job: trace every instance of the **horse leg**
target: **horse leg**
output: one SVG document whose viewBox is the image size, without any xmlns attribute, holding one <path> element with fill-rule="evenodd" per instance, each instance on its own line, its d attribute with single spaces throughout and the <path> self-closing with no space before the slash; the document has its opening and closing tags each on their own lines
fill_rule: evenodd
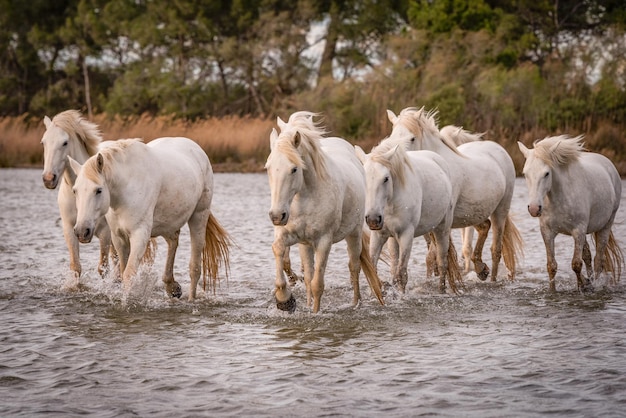
<svg viewBox="0 0 626 418">
<path fill-rule="evenodd" d="M 274 295 L 276 300 L 277 308 L 291 313 L 295 311 L 296 307 L 296 301 L 287 285 L 283 270 L 283 262 L 286 252 L 290 246 L 296 242 L 288 242 L 291 240 L 287 233 L 282 229 L 275 228 L 275 238 L 272 245 L 272 249 L 275 259 L 276 270 L 275 285 L 275 290 Z"/>
<path fill-rule="evenodd" d="M 132 287 L 132 282 L 138 271 L 143 256 L 146 250 L 148 242 L 150 238 L 150 228 L 145 228 L 146 227 L 133 231 L 133 233 L 130 237 L 130 250 L 128 253 L 128 261 L 124 269 L 122 277 L 123 285 L 125 291 L 129 292 Z"/>
<path fill-rule="evenodd" d="M 171 297 L 180 298 L 182 295 L 182 290 L 180 285 L 175 281 L 173 272 L 175 257 L 179 243 L 180 230 L 176 230 L 172 235 L 163 236 L 167 244 L 168 248 L 164 271 L 162 278 L 162 280 L 165 286 L 166 293 Z M 192 279 L 192 285 L 190 286 L 189 297 L 190 302 L 195 296 L 195 287 Z M 192 269 L 191 265 L 193 261 L 190 261 L 190 277 L 191 275 Z M 193 250 L 191 258 L 193 260 Z M 193 292 L 193 298 L 191 297 Z"/>
<path fill-rule="evenodd" d="M 397 273 L 399 262 L 399 243 L 395 237 L 389 237 L 387 240 L 387 244 L 388 250 L 390 257 L 390 268 L 392 277 L 392 281 Z"/>
<path fill-rule="evenodd" d="M 486 220 L 481 223 L 474 226 L 478 233 L 477 241 L 474 250 L 473 254 L 471 259 L 474 264 L 476 273 L 477 273 L 479 279 L 485 281 L 489 274 L 489 269 L 486 264 L 482 260 L 482 253 L 483 249 L 491 224 L 490 220 Z"/>
<path fill-rule="evenodd" d="M 429 278 L 434 275 L 439 277 L 440 273 L 438 269 L 437 258 L 437 251 L 435 243 L 430 238 L 429 234 L 425 234 L 423 237 L 427 245 L 426 268 L 426 277 Z"/>
<path fill-rule="evenodd" d="M 607 248 L 611 231 L 610 227 L 613 223 L 611 221 L 608 228 L 605 228 L 599 231 L 595 234 L 596 248 L 596 253 L 594 259 L 594 270 L 595 278 L 599 278 L 601 273 L 605 270 L 605 264 L 607 260 L 605 259 L 607 252 Z"/>
<path fill-rule="evenodd" d="M 358 231 L 353 235 L 346 236 L 346 241 L 349 259 L 349 265 L 350 279 L 353 290 L 353 299 L 352 306 L 355 307 L 360 303 L 361 299 L 359 276 L 361 268 L 361 263 L 360 258 L 362 246 L 361 235 L 361 228 L 359 225 Z"/>
<path fill-rule="evenodd" d="M 572 269 L 575 273 L 577 278 L 577 286 L 579 291 L 587 291 L 593 289 L 590 282 L 589 278 L 583 278 L 582 273 L 583 259 L 583 251 L 584 245 L 586 241 L 585 235 L 585 231 L 575 230 L 571 232 L 574 240 L 574 250 L 571 263 Z"/>
<path fill-rule="evenodd" d="M 109 257 L 111 246 L 111 232 L 109 227 L 104 218 L 103 218 L 98 221 L 96 228 L 95 235 L 99 238 L 100 244 L 100 253 L 98 269 L 100 276 L 104 276 L 108 272 L 109 268 Z"/>
<path fill-rule="evenodd" d="M 450 244 L 450 238 L 449 229 L 443 228 L 437 228 L 433 233 L 434 240 L 437 248 L 437 262 L 441 273 L 439 280 L 439 291 L 442 293 L 446 293 L 446 279 L 448 275 L 448 252 Z M 451 282 L 451 287 L 454 291 L 455 288 Z M 458 265 L 454 266 L 458 271 Z"/>
<path fill-rule="evenodd" d="M 315 251 L 315 269 L 311 283 L 311 291 L 313 299 L 313 313 L 317 313 L 320 309 L 321 299 L 324 289 L 324 277 L 332 242 L 332 237 L 329 235 L 321 238 L 318 242 Z"/>
<path fill-rule="evenodd" d="M 283 270 L 287 276 L 290 285 L 292 286 L 296 284 L 299 278 L 298 277 L 296 273 L 292 270 L 290 258 L 290 252 L 285 250 L 285 254 L 283 260 Z"/>
<path fill-rule="evenodd" d="M 307 244 L 299 244 L 298 246 L 299 252 L 304 273 L 304 279 L 306 291 L 306 306 L 310 307 L 312 303 L 311 284 L 312 279 L 314 274 L 314 251 L 312 246 Z"/>
<path fill-rule="evenodd" d="M 555 282 L 555 278 L 557 270 L 558 264 L 555 257 L 555 249 L 554 242 L 556 234 L 551 231 L 549 227 L 540 224 L 540 229 L 541 233 L 545 246 L 546 250 L 547 262 L 547 269 L 549 277 L 549 287 L 550 291 L 554 292 L 556 291 Z"/>
<path fill-rule="evenodd" d="M 393 283 L 402 293 L 405 293 L 408 280 L 408 264 L 411 252 L 414 235 L 414 230 L 411 228 L 407 228 L 397 239 L 396 241 L 399 247 L 397 267 L 394 272 Z M 438 248 L 435 242 L 431 241 L 431 245 L 438 250 Z"/>
<path fill-rule="evenodd" d="M 462 253 L 464 260 L 464 273 L 466 274 L 470 272 L 472 263 L 471 256 L 472 258 L 473 240 L 474 227 L 467 227 L 462 229 Z"/>
<path fill-rule="evenodd" d="M 583 262 L 585 265 L 587 276 L 589 278 L 593 279 L 594 272 L 592 265 L 592 257 L 588 241 L 585 235 L 585 238 L 582 251 L 582 256 Z"/>
<path fill-rule="evenodd" d="M 497 211 L 491 216 L 492 243 L 491 248 L 492 260 L 491 281 L 496 283 L 499 266 L 501 260 L 502 254 L 503 240 L 505 224 L 507 216 L 506 211 L 501 215 L 499 211 Z"/>
<path fill-rule="evenodd" d="M 73 223 L 63 220 L 63 232 L 67 247 L 68 247 L 70 259 L 70 269 L 74 274 L 75 279 L 77 280 L 81 277 L 82 267 L 80 262 L 79 253 L 79 243 L 74 231 L 74 227 Z"/>
</svg>

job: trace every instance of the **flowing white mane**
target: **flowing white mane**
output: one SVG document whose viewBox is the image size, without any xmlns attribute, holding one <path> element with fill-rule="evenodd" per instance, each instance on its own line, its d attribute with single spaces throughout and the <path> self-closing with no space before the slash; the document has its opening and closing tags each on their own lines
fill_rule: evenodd
<svg viewBox="0 0 626 418">
<path fill-rule="evenodd" d="M 279 152 L 286 156 L 293 164 L 300 168 L 313 170 L 319 178 L 326 179 L 328 176 L 325 160 L 325 156 L 320 147 L 320 141 L 326 133 L 325 129 L 320 123 L 313 120 L 314 117 L 319 115 L 314 112 L 300 111 L 292 114 L 286 124 L 282 126 L 280 134 L 275 142 L 274 148 L 268 159 L 268 166 L 271 161 L 273 152 Z"/>
<path fill-rule="evenodd" d="M 99 128 L 96 124 L 84 119 L 80 112 L 76 110 L 66 110 L 53 117 L 52 122 L 54 124 L 67 133 L 71 139 L 83 143 L 89 155 L 94 155 L 98 150 L 98 146 L 102 140 L 102 135 Z"/>
<path fill-rule="evenodd" d="M 371 161 L 378 163 L 389 169 L 393 180 L 403 187 L 406 183 L 405 169 L 407 168 L 412 171 L 412 167 L 409 162 L 408 156 L 404 147 L 398 146 L 396 150 L 391 155 L 383 149 L 379 147 L 375 147 L 370 154 Z"/>
<path fill-rule="evenodd" d="M 400 112 L 397 122 L 406 127 L 415 137 L 416 141 L 423 141 L 425 137 L 430 137 L 439 139 L 446 146 L 456 153 L 460 154 L 455 143 L 447 136 L 442 135 L 438 128 L 438 123 L 436 119 L 438 112 L 437 110 L 432 110 L 426 111 L 424 107 L 420 108 L 412 107 L 407 107 Z"/>
<path fill-rule="evenodd" d="M 133 138 L 131 139 L 122 139 L 115 141 L 107 147 L 99 151 L 98 155 L 101 155 L 105 163 L 101 170 L 98 166 L 97 156 L 93 156 L 86 161 L 83 167 L 84 175 L 89 179 L 93 181 L 97 181 L 101 173 L 106 178 L 110 177 L 112 170 L 112 166 L 111 162 L 126 155 L 125 150 L 136 144 L 143 144 L 142 138 Z"/>
<path fill-rule="evenodd" d="M 572 162 L 577 161 L 583 151 L 585 151 L 583 140 L 583 134 L 576 137 L 571 137 L 567 135 L 560 135 L 544 138 L 543 140 L 535 141 L 534 146 L 535 156 L 549 166 L 552 167 L 568 165 Z"/>
</svg>

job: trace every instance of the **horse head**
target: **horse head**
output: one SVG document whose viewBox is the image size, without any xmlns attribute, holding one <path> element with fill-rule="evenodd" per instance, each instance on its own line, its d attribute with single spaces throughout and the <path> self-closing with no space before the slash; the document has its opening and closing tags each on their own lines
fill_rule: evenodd
<svg viewBox="0 0 626 418">
<path fill-rule="evenodd" d="M 95 156 L 91 157 L 82 165 L 69 156 L 70 165 L 76 176 L 76 180 L 72 189 L 76 200 L 77 214 L 76 223 L 74 227 L 74 232 L 81 243 L 89 243 L 93 237 L 96 225 L 99 219 L 106 214 L 110 205 L 110 194 L 103 174 L 105 161 L 102 155 L 99 153 Z"/>
<path fill-rule="evenodd" d="M 545 162 L 535 156 L 535 151 L 526 147 L 524 144 L 518 141 L 519 148 L 526 160 L 523 169 L 523 173 L 527 185 L 529 198 L 527 208 L 530 215 L 534 217 L 538 217 L 542 215 L 543 203 L 545 197 L 552 187 L 552 168 Z"/>
<path fill-rule="evenodd" d="M 46 129 L 42 138 L 41 142 L 44 148 L 44 169 L 42 175 L 42 179 L 45 187 L 49 189 L 55 189 L 61 176 L 66 168 L 67 158 L 70 152 L 70 138 L 69 134 L 58 126 L 46 115 L 44 121 Z"/>
<path fill-rule="evenodd" d="M 304 182 L 303 173 L 304 164 L 301 157 L 298 152 L 298 148 L 301 142 L 301 136 L 299 132 L 282 132 L 280 138 L 274 128 L 270 135 L 271 152 L 269 156 L 265 167 L 267 171 L 269 181 L 271 197 L 271 204 L 269 216 L 273 224 L 277 226 L 282 226 L 286 225 L 289 219 L 290 207 L 294 197 L 301 188 Z"/>
<path fill-rule="evenodd" d="M 384 224 L 384 210 L 386 205 L 393 198 L 394 184 L 394 171 L 395 157 L 397 153 L 403 152 L 401 147 L 396 145 L 387 150 L 375 150 L 367 156 L 362 149 L 355 147 L 357 155 L 364 166 L 366 182 L 365 215 L 365 219 L 366 223 L 371 230 L 379 230 L 383 228 Z"/>
</svg>

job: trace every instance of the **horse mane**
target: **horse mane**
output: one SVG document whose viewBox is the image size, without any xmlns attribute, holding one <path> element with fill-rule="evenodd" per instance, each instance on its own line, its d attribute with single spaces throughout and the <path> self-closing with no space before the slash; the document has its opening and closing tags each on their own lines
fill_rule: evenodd
<svg viewBox="0 0 626 418">
<path fill-rule="evenodd" d="M 115 141 L 107 147 L 99 151 L 98 154 L 102 156 L 104 160 L 104 165 L 101 173 L 98 168 L 97 161 L 97 157 L 94 155 L 87 160 L 83 166 L 84 175 L 90 180 L 96 182 L 98 181 L 101 174 L 106 178 L 110 178 L 113 169 L 111 163 L 119 158 L 124 158 L 127 154 L 125 150 L 138 143 L 144 144 L 142 138 L 133 138 L 131 139 L 122 139 Z"/>
<path fill-rule="evenodd" d="M 72 140 L 75 140 L 82 143 L 90 156 L 96 154 L 98 151 L 98 146 L 102 140 L 102 135 L 100 129 L 96 124 L 85 119 L 79 111 L 70 109 L 62 112 L 53 117 L 52 122 L 53 123 L 68 134 Z"/>
<path fill-rule="evenodd" d="M 376 147 L 371 151 L 370 156 L 371 161 L 381 164 L 389 170 L 393 179 L 398 182 L 399 185 L 403 187 L 406 183 L 405 167 L 412 171 L 412 166 L 409 162 L 408 154 L 404 147 L 398 146 L 395 152 L 389 157 L 387 157 L 387 147 Z"/>
<path fill-rule="evenodd" d="M 440 141 L 454 152 L 460 155 L 455 142 L 448 137 L 441 134 L 438 128 L 437 116 L 438 112 L 437 110 L 432 110 L 426 111 L 424 107 L 420 108 L 412 107 L 407 107 L 400 112 L 398 119 L 409 131 L 415 135 L 416 139 L 422 141 L 425 136 L 429 135 L 440 140 Z"/>
<path fill-rule="evenodd" d="M 582 135 L 574 137 L 565 134 L 563 135 L 548 137 L 534 142 L 534 153 L 537 158 L 552 168 L 567 165 L 578 160 L 581 154 L 585 149 L 582 140 L 584 136 Z"/>
<path fill-rule="evenodd" d="M 300 111 L 292 114 L 289 119 L 286 125 L 280 134 L 275 144 L 276 150 L 282 153 L 294 164 L 299 168 L 313 170 L 319 178 L 324 180 L 328 178 L 325 155 L 322 151 L 320 141 L 327 132 L 320 122 L 315 122 L 312 118 L 319 115 L 316 113 L 305 111 Z M 300 137 L 300 144 L 295 148 L 292 138 L 299 133 Z M 305 157 L 309 157 L 311 166 L 312 167 L 308 167 L 305 161 Z"/>
<path fill-rule="evenodd" d="M 479 141 L 483 140 L 484 133 L 473 133 L 458 126 L 452 125 L 447 125 L 440 129 L 440 133 L 442 137 L 446 138 L 455 143 L 456 147 L 465 143 Z"/>
</svg>

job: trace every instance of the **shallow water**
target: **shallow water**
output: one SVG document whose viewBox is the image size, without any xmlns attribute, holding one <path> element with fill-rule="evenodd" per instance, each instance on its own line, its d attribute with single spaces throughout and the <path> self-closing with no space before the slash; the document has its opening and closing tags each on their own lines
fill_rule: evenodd
<svg viewBox="0 0 626 418">
<path fill-rule="evenodd" d="M 624 416 L 626 409 L 626 295 L 625 284 L 598 286 L 596 292 L 580 294 L 570 268 L 571 238 L 557 238 L 559 268 L 556 295 L 548 291 L 544 249 L 537 223 L 525 210 L 526 185 L 518 178 L 512 210 L 526 245 L 516 281 L 480 282 L 468 275 L 462 295 L 439 295 L 435 282 L 425 278 L 423 239 L 415 242 L 407 294 L 388 298 L 386 307 L 379 306 L 362 279 L 364 303 L 352 310 L 345 246 L 336 244 L 331 255 L 321 313 L 314 316 L 304 306 L 304 285 L 294 288 L 299 307 L 293 316 L 276 310 L 272 298 L 273 280 L 272 227 L 266 213 L 269 207 L 269 192 L 265 174 L 217 174 L 214 213 L 236 242 L 231 258 L 231 277 L 220 284 L 216 293 L 199 291 L 199 299 L 191 305 L 184 299 L 188 290 L 188 232 L 183 231 L 176 264 L 176 277 L 183 287 L 183 300 L 168 300 L 160 281 L 166 244 L 160 239 L 156 264 L 140 273 L 147 289 L 141 301 L 124 305 L 120 286 L 111 278 L 97 276 L 97 242 L 80 246 L 84 273 L 79 288 L 70 279 L 67 251 L 61 229 L 55 193 L 42 187 L 39 170 L 2 169 L 0 173 L 0 313 L 4 323 L 0 333 L 0 416 L 70 415 L 125 416 L 507 416 Z M 617 240 L 626 244 L 625 205 L 623 201 L 615 226 Z M 296 250 L 292 258 L 299 271 Z M 488 246 L 483 257 L 489 259 Z"/>
</svg>

